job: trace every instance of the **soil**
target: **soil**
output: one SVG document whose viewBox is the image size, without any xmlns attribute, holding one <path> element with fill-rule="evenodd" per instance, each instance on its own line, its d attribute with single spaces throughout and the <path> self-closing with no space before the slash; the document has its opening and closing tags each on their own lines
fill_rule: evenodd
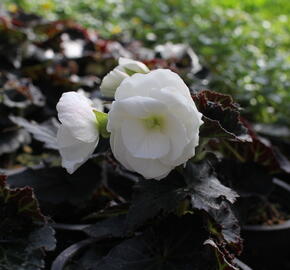
<svg viewBox="0 0 290 270">
<path fill-rule="evenodd" d="M 273 225 L 282 224 L 286 221 L 290 219 L 290 213 L 287 213 L 283 206 L 282 205 L 278 203 L 265 202 L 261 202 L 248 209 L 245 224 L 250 225 Z"/>
</svg>

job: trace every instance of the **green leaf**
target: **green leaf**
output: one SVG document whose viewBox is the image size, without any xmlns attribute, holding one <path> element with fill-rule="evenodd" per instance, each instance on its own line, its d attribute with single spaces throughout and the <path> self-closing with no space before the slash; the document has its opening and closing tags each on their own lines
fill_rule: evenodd
<svg viewBox="0 0 290 270">
<path fill-rule="evenodd" d="M 98 126 L 99 131 L 102 137 L 106 138 L 110 137 L 110 133 L 107 130 L 108 114 L 106 114 L 106 113 L 94 110 L 95 115 L 97 120 Z"/>
</svg>

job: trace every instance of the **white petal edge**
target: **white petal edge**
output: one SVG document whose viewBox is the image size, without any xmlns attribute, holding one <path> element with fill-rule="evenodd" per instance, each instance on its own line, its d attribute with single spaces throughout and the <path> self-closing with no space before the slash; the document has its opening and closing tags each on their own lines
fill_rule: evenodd
<svg viewBox="0 0 290 270">
<path fill-rule="evenodd" d="M 174 167 L 167 166 L 161 162 L 157 159 L 148 159 L 136 158 L 132 156 L 124 145 L 120 131 L 117 131 L 115 134 L 111 135 L 110 140 L 112 151 L 116 159 L 119 160 L 126 169 L 137 172 L 147 179 L 151 179 L 153 178 L 158 180 L 167 176 Z"/>
<path fill-rule="evenodd" d="M 62 166 L 66 169 L 68 173 L 72 174 L 83 164 L 88 160 L 94 151 L 99 141 L 99 137 L 94 141 L 89 143 L 81 141 L 75 138 L 71 133 L 69 129 L 62 125 L 59 128 L 57 135 L 57 141 L 60 154 L 62 158 Z"/>
<path fill-rule="evenodd" d="M 146 74 L 142 74 L 138 73 L 134 74 L 130 77 L 123 80 L 119 87 L 117 89 L 115 95 L 115 100 L 127 98 L 133 96 L 149 96 L 149 92 L 154 89 L 157 91 L 163 88 L 170 87 L 178 89 L 179 93 L 184 96 L 190 100 L 192 100 L 190 93 L 188 88 L 179 75 L 178 75 L 170 70 L 166 69 L 158 69 L 150 72 Z M 146 87 L 143 86 L 146 85 Z"/>
</svg>

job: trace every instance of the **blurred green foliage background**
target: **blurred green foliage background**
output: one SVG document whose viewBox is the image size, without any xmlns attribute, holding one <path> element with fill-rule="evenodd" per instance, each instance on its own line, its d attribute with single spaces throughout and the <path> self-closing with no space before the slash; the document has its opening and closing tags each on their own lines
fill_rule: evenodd
<svg viewBox="0 0 290 270">
<path fill-rule="evenodd" d="M 37 13 L 50 19 L 71 18 L 87 27 L 91 27 L 98 30 L 101 36 L 105 38 L 131 38 L 143 41 L 146 46 L 152 46 L 168 41 L 189 43 L 201 58 L 202 63 L 210 69 L 211 77 L 208 88 L 213 90 L 231 94 L 245 109 L 245 113 L 251 116 L 252 120 L 267 123 L 278 123 L 290 126 L 290 49 L 290 1 L 285 0 L 159 0 L 49 0 L 2 0 L 6 8 L 12 11 L 18 6 L 25 10 Z"/>
</svg>

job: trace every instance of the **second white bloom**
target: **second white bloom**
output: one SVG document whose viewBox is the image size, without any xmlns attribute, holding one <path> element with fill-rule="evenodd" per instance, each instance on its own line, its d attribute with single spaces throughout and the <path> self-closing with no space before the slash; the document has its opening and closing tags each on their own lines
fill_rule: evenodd
<svg viewBox="0 0 290 270">
<path fill-rule="evenodd" d="M 109 113 L 108 129 L 111 133 L 110 142 L 113 153 L 115 156 L 127 169 L 138 172 L 146 178 L 152 178 L 159 179 L 165 177 L 173 169 L 177 166 L 182 164 L 195 155 L 195 148 L 198 144 L 199 140 L 199 127 L 203 123 L 201 119 L 202 115 L 198 111 L 190 95 L 189 90 L 183 81 L 177 74 L 170 71 L 159 69 L 146 74 L 135 74 L 125 79 L 117 89 L 111 111 Z"/>
<path fill-rule="evenodd" d="M 62 95 L 57 105 L 58 116 L 61 123 L 57 135 L 57 140 L 58 146 L 62 159 L 62 166 L 70 173 L 72 173 L 88 160 L 98 143 L 99 139 L 99 134 L 98 125 L 94 111 L 93 102 L 82 94 L 74 92 L 67 92 Z"/>
<path fill-rule="evenodd" d="M 144 64 L 141 62 L 130 59 L 124 58 L 120 57 L 122 58 L 119 58 L 119 65 L 116 67 L 104 77 L 100 86 L 101 93 L 106 97 L 114 97 L 115 92 L 117 88 L 121 83 L 124 79 L 130 76 L 135 73 L 148 73 L 149 71 L 148 67 Z"/>
</svg>

